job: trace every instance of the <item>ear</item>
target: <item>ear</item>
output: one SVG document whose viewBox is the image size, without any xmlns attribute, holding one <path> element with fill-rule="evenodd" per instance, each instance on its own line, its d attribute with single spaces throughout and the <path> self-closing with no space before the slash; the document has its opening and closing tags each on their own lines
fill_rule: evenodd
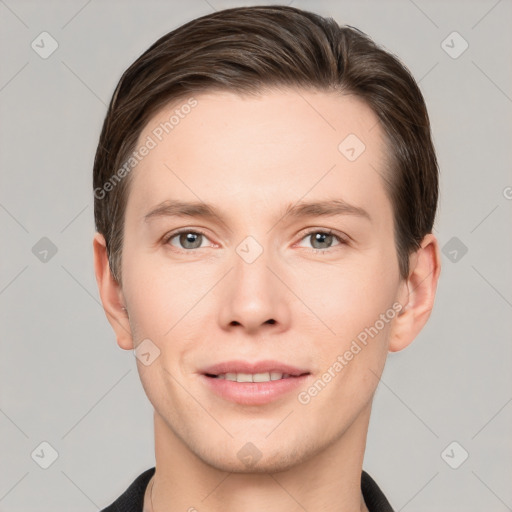
<svg viewBox="0 0 512 512">
<path fill-rule="evenodd" d="M 100 296 L 106 316 L 116 335 L 118 345 L 125 350 L 132 350 L 134 347 L 127 311 L 123 309 L 125 302 L 121 286 L 114 278 L 111 272 L 109 265 L 105 239 L 100 233 L 96 233 L 93 240 L 94 264 L 95 274 Z"/>
<path fill-rule="evenodd" d="M 394 320 L 394 324 L 391 335 L 388 350 L 392 352 L 400 351 L 406 347 L 414 340 L 426 323 L 433 307 L 441 266 L 441 260 L 438 242 L 434 235 L 430 233 L 425 236 L 419 248 L 410 258 L 410 272 L 408 278 L 403 281 L 399 295 L 399 301 L 403 307 L 399 314 Z"/>
</svg>

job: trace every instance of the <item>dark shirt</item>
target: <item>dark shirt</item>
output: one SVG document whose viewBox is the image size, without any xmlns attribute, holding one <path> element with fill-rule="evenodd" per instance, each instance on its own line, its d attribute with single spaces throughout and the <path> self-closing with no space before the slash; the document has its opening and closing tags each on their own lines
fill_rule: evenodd
<svg viewBox="0 0 512 512">
<path fill-rule="evenodd" d="M 155 467 L 147 470 L 137 477 L 124 493 L 114 502 L 109 506 L 100 512 L 142 512 L 143 508 L 144 494 L 148 484 L 155 471 Z M 370 512 L 394 512 L 388 501 L 374 480 L 363 469 L 361 481 L 361 489 L 366 505 Z"/>
</svg>

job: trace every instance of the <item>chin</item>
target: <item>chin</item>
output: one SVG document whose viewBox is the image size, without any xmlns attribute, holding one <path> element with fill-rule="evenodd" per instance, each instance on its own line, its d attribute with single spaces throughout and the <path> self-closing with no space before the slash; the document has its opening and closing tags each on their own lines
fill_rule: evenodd
<svg viewBox="0 0 512 512">
<path fill-rule="evenodd" d="M 304 446 L 299 449 L 292 447 L 288 450 L 284 449 L 282 445 L 278 447 L 266 447 L 261 450 L 254 444 L 248 441 L 240 448 L 236 448 L 228 450 L 220 450 L 216 453 L 210 449 L 207 454 L 201 453 L 196 451 L 196 455 L 206 464 L 218 470 L 226 472 L 241 474 L 261 474 L 274 473 L 286 471 L 304 462 L 314 455 L 315 451 L 315 447 L 304 448 Z M 234 456 L 226 456 L 230 452 L 234 452 Z"/>
</svg>

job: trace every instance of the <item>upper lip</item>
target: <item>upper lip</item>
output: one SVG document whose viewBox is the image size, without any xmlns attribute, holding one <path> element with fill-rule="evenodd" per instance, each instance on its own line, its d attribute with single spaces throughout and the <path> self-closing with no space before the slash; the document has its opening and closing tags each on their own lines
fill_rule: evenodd
<svg viewBox="0 0 512 512">
<path fill-rule="evenodd" d="M 241 360 L 232 360 L 229 361 L 218 363 L 206 368 L 200 373 L 214 375 L 219 375 L 229 373 L 246 373 L 251 374 L 273 372 L 288 374 L 292 376 L 298 376 L 309 373 L 308 369 L 303 369 L 286 364 L 278 361 L 270 360 L 265 360 L 254 362 L 248 362 Z"/>
</svg>

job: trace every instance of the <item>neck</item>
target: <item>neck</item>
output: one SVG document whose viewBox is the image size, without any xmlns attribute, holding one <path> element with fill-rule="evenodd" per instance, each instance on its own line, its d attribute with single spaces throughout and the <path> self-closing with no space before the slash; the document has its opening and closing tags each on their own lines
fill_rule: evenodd
<svg viewBox="0 0 512 512">
<path fill-rule="evenodd" d="M 193 453 L 158 414 L 154 413 L 156 470 L 145 497 L 144 509 L 153 512 L 201 511 L 216 512 L 234 512 L 242 509 L 246 512 L 258 512 L 262 510 L 269 512 L 299 512 L 318 510 L 329 512 L 355 511 L 368 512 L 361 493 L 361 472 L 371 407 L 367 407 L 340 437 L 299 463 L 280 471 L 252 472 L 225 471 L 202 459 L 200 454 Z M 153 509 L 151 509 L 150 494 L 152 498 Z"/>
</svg>

